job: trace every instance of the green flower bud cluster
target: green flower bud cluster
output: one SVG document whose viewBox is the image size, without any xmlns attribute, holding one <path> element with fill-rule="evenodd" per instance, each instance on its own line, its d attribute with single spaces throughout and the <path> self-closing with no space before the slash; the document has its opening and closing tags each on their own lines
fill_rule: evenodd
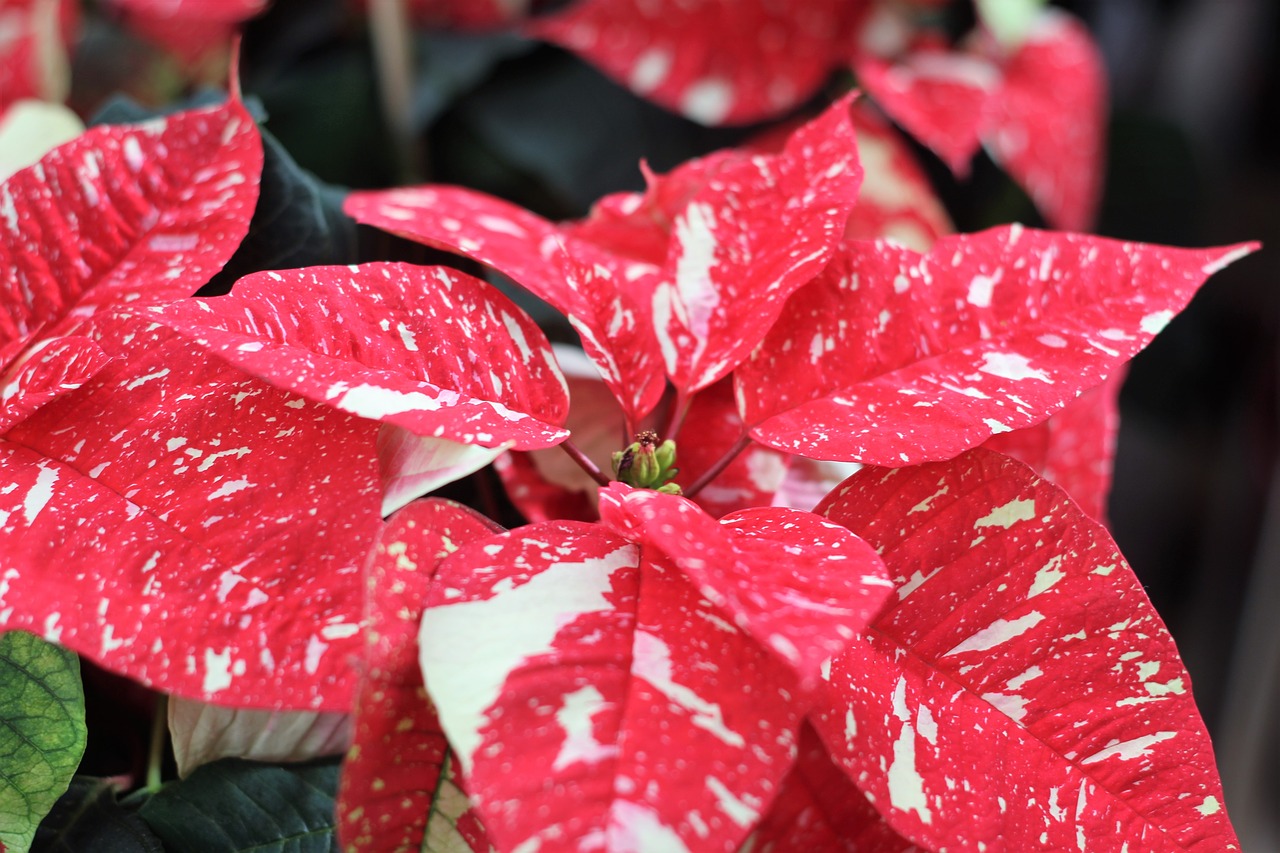
<svg viewBox="0 0 1280 853">
<path fill-rule="evenodd" d="M 616 479 L 632 487 L 650 489 L 669 494 L 681 495 L 680 486 L 672 481 L 679 470 L 675 467 L 676 455 L 676 445 L 670 438 L 659 443 L 657 434 L 647 430 L 638 434 L 635 441 L 625 449 L 612 454 L 613 473 Z"/>
</svg>

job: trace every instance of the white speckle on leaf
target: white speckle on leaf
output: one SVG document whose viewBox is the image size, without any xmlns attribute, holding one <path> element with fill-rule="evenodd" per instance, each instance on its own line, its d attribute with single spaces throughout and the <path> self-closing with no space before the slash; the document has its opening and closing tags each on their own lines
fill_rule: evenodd
<svg viewBox="0 0 1280 853">
<path fill-rule="evenodd" d="M 215 652 L 211 649 L 206 649 L 204 655 L 205 674 L 202 688 L 205 693 L 214 693 L 229 687 L 232 681 L 231 664 L 232 660 L 231 649 L 226 649 L 220 653 Z"/>
<path fill-rule="evenodd" d="M 1121 742 L 1114 742 L 1103 749 L 1081 760 L 1081 765 L 1096 763 L 1113 757 L 1122 760 L 1130 760 L 1148 755 L 1152 746 L 1175 737 L 1178 733 L 1170 731 L 1157 733 Z"/>
<path fill-rule="evenodd" d="M 555 718 L 567 735 L 552 765 L 552 770 L 561 770 L 574 763 L 596 763 L 618 754 L 617 744 L 602 744 L 595 738 L 592 716 L 609 706 L 603 696 L 595 687 L 588 685 L 564 696 L 562 706 L 556 711 Z"/>
<path fill-rule="evenodd" d="M 988 627 L 977 632 L 945 653 L 944 656 L 966 652 L 987 650 L 1020 636 L 1044 620 L 1045 616 L 1035 610 L 1023 616 L 1013 620 L 998 619 L 991 623 Z"/>
<path fill-rule="evenodd" d="M 689 118 L 702 124 L 710 126 L 720 124 L 729 113 L 733 104 L 734 92 L 731 84 L 723 80 L 709 78 L 694 83 L 686 91 L 681 104 L 681 111 Z"/>
<path fill-rule="evenodd" d="M 647 50 L 639 56 L 634 65 L 629 80 L 631 89 L 637 93 L 643 95 L 658 87 L 666 79 L 672 64 L 672 56 L 670 52 L 664 49 L 655 47 Z"/>
<path fill-rule="evenodd" d="M 1144 316 L 1140 322 L 1140 328 L 1143 333 L 1150 335 L 1155 335 L 1161 332 L 1168 324 L 1174 315 L 1174 312 L 1167 310 L 1161 310 Z"/>
<path fill-rule="evenodd" d="M 705 784 L 715 797 L 722 812 L 741 828 L 749 828 L 759 821 L 760 813 L 758 809 L 736 796 L 718 779 L 708 776 Z"/>
<path fill-rule="evenodd" d="M 1029 360 L 1024 356 L 1013 353 L 995 353 L 989 352 L 983 354 L 983 364 L 979 370 L 990 375 L 1015 381 L 1034 379 L 1049 384 L 1053 384 L 1052 379 L 1043 371 L 1031 368 Z"/>
<path fill-rule="evenodd" d="M 997 526 L 1007 530 L 1020 521 L 1029 521 L 1035 519 L 1035 499 L 1016 499 L 1008 503 L 994 509 L 987 515 L 974 522 L 974 529 Z"/>
<path fill-rule="evenodd" d="M 47 505 L 53 496 L 53 488 L 59 476 L 57 469 L 49 467 L 41 467 L 37 475 L 36 481 L 27 492 L 23 502 L 23 512 L 28 524 L 33 524 L 37 516 Z"/>
</svg>

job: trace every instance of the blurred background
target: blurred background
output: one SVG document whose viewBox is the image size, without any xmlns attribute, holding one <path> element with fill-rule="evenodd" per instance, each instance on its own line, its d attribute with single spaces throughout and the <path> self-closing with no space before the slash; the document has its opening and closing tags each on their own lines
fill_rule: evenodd
<svg viewBox="0 0 1280 853">
<path fill-rule="evenodd" d="M 570 53 L 508 34 L 392 33 L 412 63 L 411 89 L 392 93 L 378 74 L 388 35 L 377 49 L 357 4 L 335 0 L 277 0 L 245 30 L 242 77 L 281 147 L 274 153 L 278 204 L 311 203 L 323 225 L 281 260 L 297 265 L 391 257 L 426 261 L 429 251 L 354 226 L 338 212 L 341 188 L 378 187 L 424 180 L 465 184 L 503 196 L 553 218 L 577 217 L 603 193 L 644 186 L 636 163 L 643 157 L 657 171 L 757 133 L 762 127 L 708 130 L 634 97 Z M 1247 850 L 1280 850 L 1280 583 L 1280 477 L 1276 476 L 1280 252 L 1268 249 L 1216 275 L 1192 304 L 1133 364 L 1122 397 L 1122 421 L 1110 515 L 1115 536 L 1179 643 L 1217 749 L 1230 812 Z M 1105 235 L 1188 247 L 1255 240 L 1280 248 L 1280 5 L 1268 0 L 1085 0 L 1057 3 L 1086 20 L 1106 58 L 1112 92 L 1106 188 L 1097 231 Z M 90 4 L 73 62 L 71 105 L 85 117 L 98 113 L 115 92 L 125 91 L 144 106 L 158 106 L 222 80 L 226 66 L 182 66 L 122 23 L 109 4 Z M 1012 220 L 1041 222 L 1025 196 L 982 154 L 969 181 L 957 182 L 931 153 L 919 155 L 961 231 Z M 846 73 L 833 75 L 832 88 L 848 84 Z M 973 23 L 959 12 L 958 29 Z"/>
</svg>

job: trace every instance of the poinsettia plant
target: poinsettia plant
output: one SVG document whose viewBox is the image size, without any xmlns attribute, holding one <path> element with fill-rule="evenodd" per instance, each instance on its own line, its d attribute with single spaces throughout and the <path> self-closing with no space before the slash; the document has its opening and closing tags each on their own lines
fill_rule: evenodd
<svg viewBox="0 0 1280 853">
<path fill-rule="evenodd" d="M 1207 734 L 1174 643 L 1103 524 L 1121 372 L 1213 274 L 1257 246 L 1182 249 L 1009 224 L 966 235 L 954 229 L 893 120 L 961 169 L 982 138 L 1054 223 L 1084 228 L 1097 196 L 1101 82 L 1086 31 L 1054 12 L 978 3 L 978 32 L 943 44 L 935 3 L 668 4 L 589 0 L 542 18 L 502 4 L 390 4 L 406 21 L 511 27 L 570 45 L 639 92 L 710 123 L 774 117 L 814 92 L 826 72 L 846 62 L 871 98 L 850 89 L 735 146 L 693 156 L 665 173 L 642 164 L 644 189 L 608 193 L 579 218 L 554 219 L 473 187 L 432 183 L 340 194 L 304 174 L 258 122 L 234 74 L 227 99 L 130 123 L 102 123 L 47 153 L 0 184 L 0 248 L 7 268 L 0 319 L 0 715 L 0 849 L 28 850 L 66 838 L 127 849 L 245 849 L 305 837 L 350 850 L 1237 850 Z M 73 776 L 86 745 L 80 659 L 164 697 L 147 779 Z M 130 3 L 116 11 L 191 64 L 267 4 Z M 436 264 L 342 255 L 343 215 L 438 252 Z M 747 35 L 726 52 L 713 46 L 725 26 Z"/>
</svg>

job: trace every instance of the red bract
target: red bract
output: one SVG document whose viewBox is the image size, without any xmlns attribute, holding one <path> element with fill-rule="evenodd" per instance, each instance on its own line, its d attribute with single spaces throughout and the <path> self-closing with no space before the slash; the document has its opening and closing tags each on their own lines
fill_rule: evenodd
<svg viewBox="0 0 1280 853">
<path fill-rule="evenodd" d="M 567 434 L 560 428 L 568 409 L 566 388 L 544 334 L 520 309 L 487 284 L 447 268 L 382 263 L 353 267 L 323 267 L 253 274 L 238 282 L 230 295 L 206 300 L 187 300 L 152 309 L 148 316 L 184 334 L 237 367 L 280 388 L 387 425 L 379 440 L 384 480 L 389 481 L 385 511 L 490 462 L 497 453 L 483 448 L 539 448 L 558 442 Z"/>
<path fill-rule="evenodd" d="M 0 90 L 0 113 L 21 98 L 60 102 L 66 97 L 69 86 L 69 46 L 74 42 L 79 20 L 78 3 L 73 0 L 8 0 L 0 6 Z"/>
<path fill-rule="evenodd" d="M 605 73 L 638 94 L 703 124 L 745 123 L 778 114 L 810 95 L 830 73 L 841 38 L 864 13 L 867 3 L 857 0 L 817 0 L 788 4 L 731 0 L 703 0 L 695 3 L 640 0 L 583 0 L 554 16 L 535 21 L 527 27 L 532 35 L 562 44 L 600 67 Z"/>
<path fill-rule="evenodd" d="M 0 188 L 0 265 L 8 271 L 0 285 L 0 419 L 1 432 L 49 400 L 87 380 L 106 362 L 97 344 L 77 334 L 80 324 L 102 310 L 127 304 L 137 306 L 191 295 L 223 267 L 245 235 L 257 200 L 263 153 L 255 125 L 238 101 L 223 106 L 186 112 L 143 125 L 98 127 L 49 153 L 40 162 L 11 176 Z"/>
<path fill-rule="evenodd" d="M 601 497 L 611 507 L 604 524 L 549 521 L 464 547 L 442 563 L 424 615 L 420 638 L 426 682 L 466 773 L 469 788 L 498 847 L 507 851 L 535 839 L 547 850 L 578 850 L 583 843 L 613 850 L 643 850 L 678 844 L 690 850 L 733 850 L 754 825 L 792 763 L 795 735 L 804 708 L 797 692 L 819 649 L 843 648 L 887 590 L 877 556 L 846 532 L 799 513 L 761 509 L 720 526 L 685 499 L 613 485 Z M 459 646 L 460 631 L 475 639 Z"/>
<path fill-rule="evenodd" d="M 885 242 L 850 242 L 817 282 L 795 294 L 759 349 L 734 375 L 743 416 L 756 440 L 782 450 L 817 457 L 884 465 L 909 464 L 950 457 L 999 433 L 1034 425 L 1106 377 L 1141 348 L 1182 308 L 1206 277 L 1256 247 L 1252 245 L 1200 250 L 1186 250 L 1024 229 L 1016 225 L 942 239 L 924 256 Z"/>
<path fill-rule="evenodd" d="M 940 155 L 956 173 L 964 175 L 981 142 L 987 145 L 993 156 L 1028 192 L 1051 223 L 1066 230 L 1083 230 L 1091 224 L 1101 188 L 1106 97 L 1105 68 L 1100 54 L 1082 23 L 1063 13 L 1047 9 L 1023 43 L 1009 50 L 985 34 L 974 40 L 974 48 L 961 52 L 931 46 L 891 60 L 865 54 L 856 64 L 860 82 L 885 111 L 921 141 Z"/>
<path fill-rule="evenodd" d="M 791 292 L 816 276 L 836 247 L 861 181 L 847 97 L 793 135 L 781 153 L 771 156 L 724 152 L 686 165 L 666 178 L 652 178 L 648 193 L 609 196 L 585 223 L 557 226 L 505 202 L 465 190 L 439 187 L 352 194 L 345 208 L 357 219 L 436 246 L 458 251 L 500 269 L 568 315 L 582 336 L 585 348 L 621 402 L 632 426 L 655 406 L 662 391 L 662 364 L 680 394 L 686 397 L 728 374 L 763 336 Z"/>
<path fill-rule="evenodd" d="M 67 392 L 8 431 L 0 442 L 4 488 L 0 490 L 0 625 L 30 629 L 159 690 L 228 705 L 348 711 L 360 620 L 358 568 L 376 532 L 379 485 L 373 453 L 352 453 L 352 447 L 373 445 L 376 424 L 277 390 L 201 353 L 162 327 L 96 321 L 96 342 L 115 360 L 78 390 Z"/>
<path fill-rule="evenodd" d="M 195 64 L 207 57 L 211 52 L 228 44 L 239 25 L 264 11 L 270 0 L 107 0 L 108 5 L 114 8 L 132 28 L 148 39 L 165 48 L 184 63 Z"/>
<path fill-rule="evenodd" d="M 426 836 L 432 839 L 431 849 L 457 849 L 442 836 L 461 837 L 473 851 L 489 850 L 477 817 L 452 777 L 453 758 L 424 687 L 418 660 L 417 637 L 425 596 L 440 560 L 468 542 L 489 537 L 502 528 L 465 507 L 444 500 L 422 500 L 395 514 L 384 528 L 365 568 L 365 647 L 355 699 L 355 739 L 343 767 L 337 809 L 343 849 L 361 851 L 420 849 Z"/>
<path fill-rule="evenodd" d="M 829 664 L 827 695 L 810 716 L 831 753 L 899 833 L 928 849 L 973 847 L 998 838 L 1009 849 L 1120 849 L 1162 851 L 1215 851 L 1239 849 L 1222 804 L 1210 743 L 1191 696 L 1189 680 L 1172 640 L 1104 528 L 1084 516 L 1065 495 L 1016 461 L 981 449 L 950 462 L 897 470 L 865 469 L 832 494 L 817 510 L 855 531 L 882 554 L 898 590 L 861 638 Z"/>
</svg>

